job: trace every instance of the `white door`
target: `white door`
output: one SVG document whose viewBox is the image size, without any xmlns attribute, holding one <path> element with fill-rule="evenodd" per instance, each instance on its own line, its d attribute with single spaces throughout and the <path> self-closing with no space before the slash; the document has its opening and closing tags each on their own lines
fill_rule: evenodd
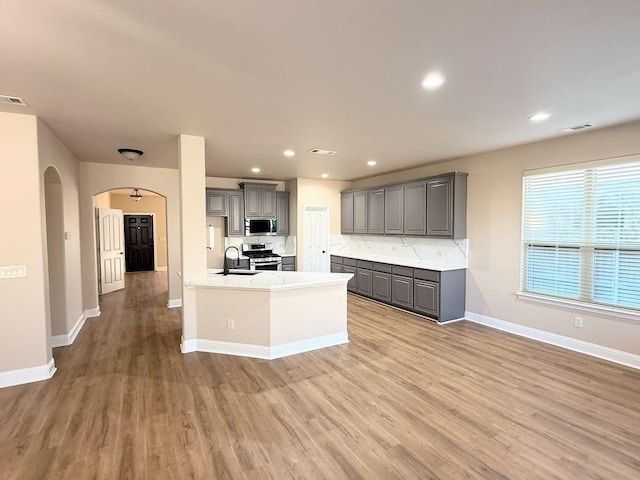
<svg viewBox="0 0 640 480">
<path fill-rule="evenodd" d="M 329 272 L 330 262 L 329 247 L 329 213 L 328 206 L 313 206 L 305 205 L 303 212 L 303 240 L 304 244 L 303 249 L 303 271 L 310 272 Z"/>
<path fill-rule="evenodd" d="M 106 294 L 124 288 L 124 238 L 123 215 L 122 210 L 112 209 L 98 208 L 98 232 L 100 276 L 100 294 Z"/>
</svg>

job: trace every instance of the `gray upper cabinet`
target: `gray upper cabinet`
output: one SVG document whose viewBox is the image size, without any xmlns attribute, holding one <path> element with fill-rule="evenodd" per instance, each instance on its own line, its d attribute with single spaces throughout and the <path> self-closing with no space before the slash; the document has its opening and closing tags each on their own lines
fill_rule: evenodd
<svg viewBox="0 0 640 480">
<path fill-rule="evenodd" d="M 462 173 L 455 173 L 444 176 L 427 180 L 426 187 L 426 205 L 427 209 L 426 216 L 427 221 L 426 228 L 426 236 L 444 238 L 466 238 L 466 207 L 467 175 Z"/>
<path fill-rule="evenodd" d="M 289 218 L 289 192 L 276 192 L 276 209 L 277 231 L 277 235 L 287 235 L 290 233 Z"/>
<path fill-rule="evenodd" d="M 341 194 L 341 234 L 354 234 L 354 192 L 346 192 Z"/>
<path fill-rule="evenodd" d="M 403 231 L 405 235 L 426 235 L 427 214 L 426 209 L 426 181 L 422 181 L 403 185 L 404 207 L 403 211 L 404 219 L 404 226 Z"/>
<path fill-rule="evenodd" d="M 227 190 L 206 188 L 206 216 L 228 216 L 228 194 Z"/>
<path fill-rule="evenodd" d="M 244 191 L 245 213 L 246 218 L 276 218 L 276 184 L 241 183 L 240 186 Z"/>
<path fill-rule="evenodd" d="M 354 193 L 353 204 L 354 214 L 353 233 L 358 234 L 364 234 L 368 233 L 368 191 L 359 191 Z"/>
<path fill-rule="evenodd" d="M 239 190 L 237 191 L 232 191 L 228 192 L 229 214 L 227 220 L 227 236 L 244 236 L 244 211 L 243 192 Z"/>
<path fill-rule="evenodd" d="M 384 234 L 384 198 L 385 200 L 384 189 L 376 189 L 368 192 L 368 234 Z"/>
<path fill-rule="evenodd" d="M 404 234 L 404 229 L 403 221 L 404 217 L 404 206 L 403 202 L 404 198 L 404 190 L 402 185 L 387 187 L 384 190 L 384 234 Z"/>
</svg>

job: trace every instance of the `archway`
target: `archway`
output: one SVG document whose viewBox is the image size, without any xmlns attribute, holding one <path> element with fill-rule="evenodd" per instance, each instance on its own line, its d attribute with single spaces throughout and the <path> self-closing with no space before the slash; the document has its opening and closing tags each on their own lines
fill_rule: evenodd
<svg viewBox="0 0 640 480">
<path fill-rule="evenodd" d="M 44 178 L 46 236 L 48 287 L 49 324 L 47 329 L 49 333 L 50 339 L 54 339 L 52 346 L 57 346 L 55 340 L 56 336 L 67 334 L 66 276 L 65 271 L 65 251 L 64 244 L 65 238 L 64 221 L 63 186 L 59 172 L 51 166 L 45 170 Z"/>
</svg>

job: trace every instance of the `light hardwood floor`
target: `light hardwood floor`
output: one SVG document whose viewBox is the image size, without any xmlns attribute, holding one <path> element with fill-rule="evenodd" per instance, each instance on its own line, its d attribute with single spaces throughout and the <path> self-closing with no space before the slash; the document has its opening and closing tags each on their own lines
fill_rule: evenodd
<svg viewBox="0 0 640 480">
<path fill-rule="evenodd" d="M 102 317 L 89 319 L 73 345 L 53 350 L 58 371 L 52 380 L 0 390 L 0 479 L 291 479 L 591 479 L 638 480 L 640 476 L 640 372 L 617 365 L 464 322 L 441 326 L 354 296 L 348 298 L 350 344 L 269 361 L 201 353 L 181 354 L 179 348 L 181 325 L 178 309 L 166 310 L 166 272 L 127 275 L 127 290 L 106 295 L 101 300 Z"/>
</svg>

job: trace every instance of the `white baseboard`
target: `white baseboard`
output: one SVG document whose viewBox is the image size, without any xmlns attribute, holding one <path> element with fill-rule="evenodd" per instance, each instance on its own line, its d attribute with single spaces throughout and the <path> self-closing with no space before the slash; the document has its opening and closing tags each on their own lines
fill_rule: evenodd
<svg viewBox="0 0 640 480">
<path fill-rule="evenodd" d="M 98 308 L 88 309 L 81 314 L 69 333 L 52 336 L 50 342 L 52 348 L 71 345 L 75 340 L 83 326 L 87 318 L 96 317 L 100 316 L 101 313 L 99 307 Z"/>
<path fill-rule="evenodd" d="M 160 266 L 155 268 L 155 271 L 159 272 L 162 271 L 167 271 L 167 266 Z"/>
<path fill-rule="evenodd" d="M 29 383 L 45 380 L 51 378 L 56 371 L 55 363 L 52 357 L 47 364 L 35 367 L 26 368 L 4 372 L 0 372 L 0 388 L 2 388 Z"/>
<path fill-rule="evenodd" d="M 212 353 L 232 355 L 264 359 L 274 359 L 318 349 L 348 343 L 348 332 L 340 332 L 311 339 L 298 341 L 274 346 L 265 346 L 230 342 L 226 342 L 196 339 L 184 341 L 181 349 L 183 353 L 189 353 L 194 351 Z"/>
<path fill-rule="evenodd" d="M 167 305 L 168 308 L 175 308 L 182 307 L 182 299 L 180 298 L 176 299 L 169 299 Z"/>
<path fill-rule="evenodd" d="M 588 342 L 532 328 L 467 311 L 464 316 L 469 321 L 517 335 L 557 346 L 627 366 L 636 369 L 640 369 L 640 355 L 637 355 Z"/>
</svg>

